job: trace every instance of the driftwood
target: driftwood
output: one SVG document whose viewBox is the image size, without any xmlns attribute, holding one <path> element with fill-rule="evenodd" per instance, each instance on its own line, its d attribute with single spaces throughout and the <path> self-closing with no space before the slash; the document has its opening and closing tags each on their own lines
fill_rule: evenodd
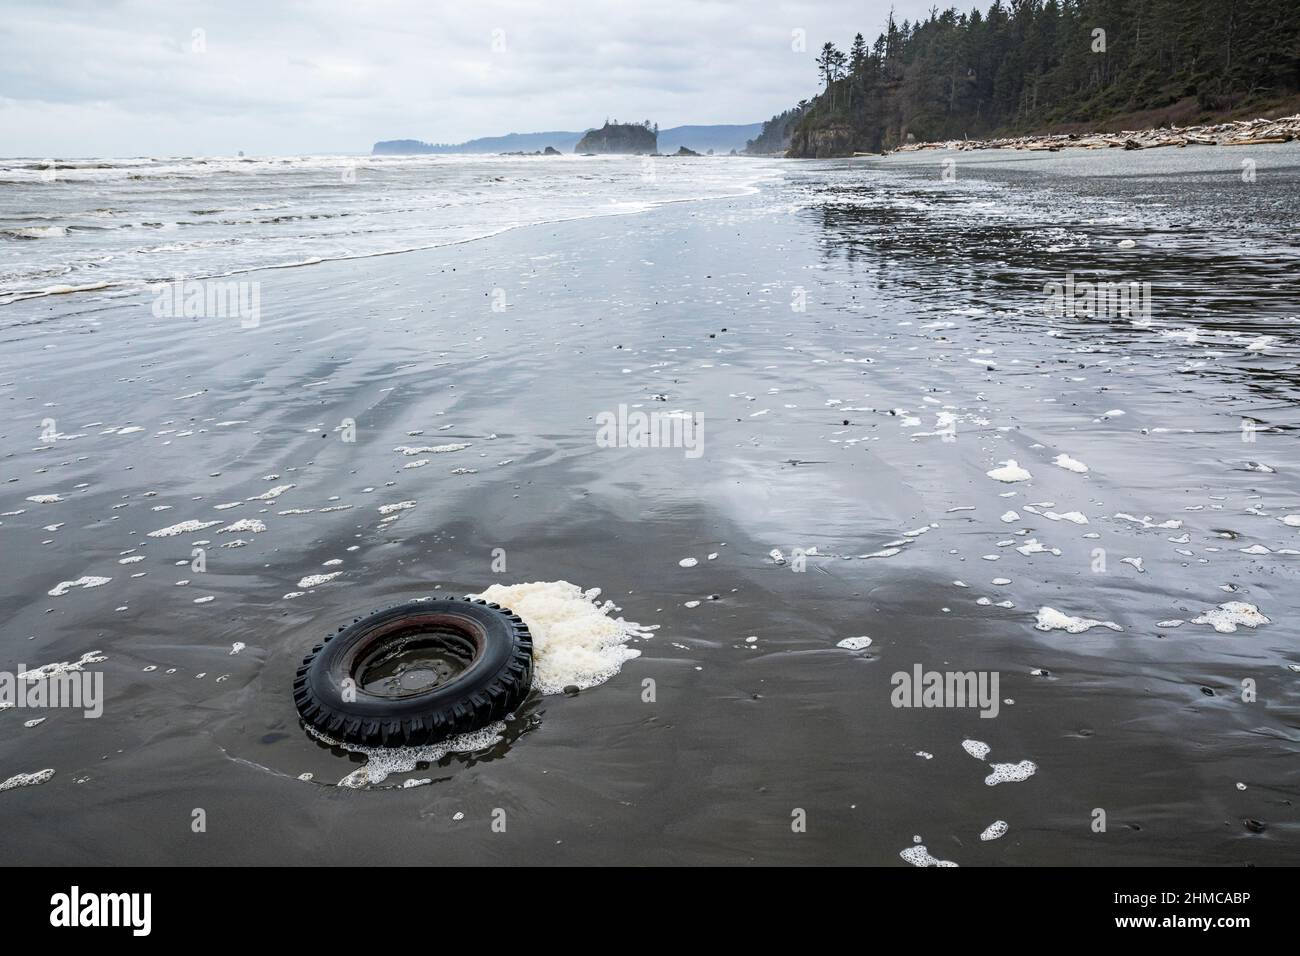
<svg viewBox="0 0 1300 956">
<path fill-rule="evenodd" d="M 1053 152 L 1065 148 L 1140 150 L 1167 146 L 1210 145 L 1254 145 L 1283 143 L 1300 138 L 1300 114 L 1277 119 L 1258 119 L 1184 128 L 1172 127 L 1116 133 L 1048 134 L 985 140 L 958 140 L 910 143 L 896 148 L 896 153 L 934 149 L 972 150 L 991 149 L 1016 149 Z"/>
</svg>

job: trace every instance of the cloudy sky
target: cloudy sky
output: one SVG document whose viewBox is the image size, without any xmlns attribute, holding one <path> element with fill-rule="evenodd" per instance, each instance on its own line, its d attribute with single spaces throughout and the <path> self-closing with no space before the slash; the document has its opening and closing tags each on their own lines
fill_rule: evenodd
<svg viewBox="0 0 1300 956">
<path fill-rule="evenodd" d="M 817 83 L 814 54 L 828 38 L 844 48 L 859 29 L 872 41 L 893 6 L 899 20 L 927 12 L 933 0 L 831 0 L 805 3 L 756 0 L 312 0 L 84 0 L 5 0 L 0 27 L 0 155 L 42 157 L 224 154 L 361 153 L 378 139 L 413 138 L 444 143 L 509 132 L 583 129 L 609 118 L 658 121 L 660 125 L 757 122 L 814 93 Z M 791 49 L 798 29 L 807 37 L 804 52 Z"/>
</svg>

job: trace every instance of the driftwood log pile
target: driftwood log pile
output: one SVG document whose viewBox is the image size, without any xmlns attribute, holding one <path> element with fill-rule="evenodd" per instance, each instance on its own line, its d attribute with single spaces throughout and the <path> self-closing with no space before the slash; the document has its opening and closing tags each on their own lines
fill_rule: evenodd
<svg viewBox="0 0 1300 956">
<path fill-rule="evenodd" d="M 1114 133 L 1070 133 L 1038 135 L 987 140 L 952 140 L 944 142 L 910 143 L 896 148 L 898 152 L 938 149 L 970 150 L 993 149 L 1015 149 L 1045 151 L 1056 151 L 1066 148 L 1102 149 L 1117 148 L 1132 150 L 1171 146 L 1208 145 L 1251 145 L 1283 143 L 1300 138 L 1300 114 L 1282 118 L 1227 122 L 1213 125 L 1182 127 L 1171 127 Z"/>
</svg>

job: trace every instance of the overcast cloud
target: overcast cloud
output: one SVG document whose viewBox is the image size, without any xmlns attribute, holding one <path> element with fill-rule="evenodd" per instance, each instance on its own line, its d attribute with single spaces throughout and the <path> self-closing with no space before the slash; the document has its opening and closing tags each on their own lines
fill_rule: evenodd
<svg viewBox="0 0 1300 956">
<path fill-rule="evenodd" d="M 403 137 L 443 143 L 510 132 L 583 129 L 611 118 L 664 125 L 758 122 L 816 92 L 815 51 L 828 39 L 845 49 L 857 30 L 873 41 L 893 6 L 899 20 L 928 12 L 932 0 L 869 0 L 796 3 L 693 0 L 556 2 L 365 0 L 183 2 L 179 0 L 131 0 L 78 3 L 55 0 L 4 0 L 0 27 L 0 155 L 46 157 L 223 154 L 365 153 L 376 140 Z M 806 31 L 806 51 L 792 51 L 793 31 Z"/>
</svg>

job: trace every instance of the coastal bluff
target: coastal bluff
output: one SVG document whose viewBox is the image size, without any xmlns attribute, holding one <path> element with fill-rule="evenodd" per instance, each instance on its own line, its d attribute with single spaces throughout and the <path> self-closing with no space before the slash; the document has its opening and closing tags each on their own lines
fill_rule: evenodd
<svg viewBox="0 0 1300 956">
<path fill-rule="evenodd" d="M 574 147 L 574 153 L 619 154 L 653 153 L 657 151 L 658 130 L 642 124 L 612 124 L 607 121 L 601 128 L 588 130 Z"/>
</svg>

